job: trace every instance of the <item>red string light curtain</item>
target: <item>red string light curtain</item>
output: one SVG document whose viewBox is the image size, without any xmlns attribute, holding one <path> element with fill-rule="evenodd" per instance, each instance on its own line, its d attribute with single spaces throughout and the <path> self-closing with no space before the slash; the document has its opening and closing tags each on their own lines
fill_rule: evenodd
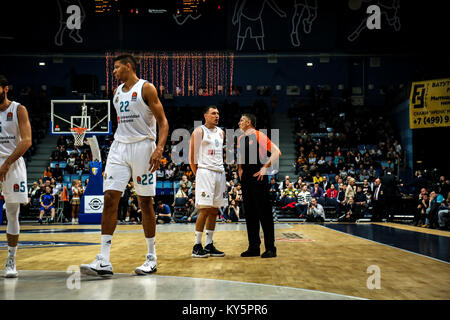
<svg viewBox="0 0 450 320">
<path fill-rule="evenodd" d="M 234 58 L 233 54 L 208 52 L 209 53 L 190 52 L 174 53 L 170 54 L 164 53 L 155 53 L 146 52 L 138 54 L 132 54 L 140 60 L 137 72 L 138 77 L 145 79 L 153 83 L 161 95 L 165 93 L 170 93 L 176 96 L 221 95 L 231 95 L 232 89 L 234 66 Z M 106 80 L 106 88 L 108 96 L 119 84 L 113 73 L 114 65 L 113 60 L 119 53 L 114 54 L 109 52 L 105 54 Z"/>
</svg>

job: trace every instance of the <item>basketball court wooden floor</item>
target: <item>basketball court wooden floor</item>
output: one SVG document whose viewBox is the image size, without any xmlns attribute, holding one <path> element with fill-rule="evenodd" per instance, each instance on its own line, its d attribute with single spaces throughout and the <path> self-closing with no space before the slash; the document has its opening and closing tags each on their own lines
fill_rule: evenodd
<svg viewBox="0 0 450 320">
<path fill-rule="evenodd" d="M 328 223 L 324 224 L 276 223 L 276 244 L 279 257 L 271 259 L 263 259 L 259 257 L 241 258 L 239 254 L 247 248 L 247 237 L 245 224 L 222 224 L 218 223 L 214 237 L 216 247 L 226 252 L 226 257 L 199 259 L 191 258 L 194 235 L 194 224 L 182 224 L 158 225 L 156 246 L 158 259 L 158 272 L 148 276 L 135 276 L 133 270 L 145 261 L 146 246 L 141 225 L 119 225 L 113 238 L 111 258 L 115 274 L 112 278 L 87 277 L 79 274 L 79 263 L 91 263 L 100 249 L 100 225 L 25 225 L 21 227 L 20 245 L 17 255 L 18 279 L 0 279 L 0 299 L 67 300 L 125 299 L 218 300 L 238 300 L 383 299 L 405 300 L 424 299 L 450 299 L 450 232 L 427 229 L 390 223 L 369 224 L 348 224 Z M 3 225 L 0 229 L 3 238 L 0 244 L 0 261 L 2 265 L 7 257 L 5 229 Z"/>
</svg>

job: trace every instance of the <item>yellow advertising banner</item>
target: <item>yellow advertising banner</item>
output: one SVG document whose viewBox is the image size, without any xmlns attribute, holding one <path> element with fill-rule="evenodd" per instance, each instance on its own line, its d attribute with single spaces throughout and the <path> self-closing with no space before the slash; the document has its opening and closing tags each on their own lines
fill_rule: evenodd
<svg viewBox="0 0 450 320">
<path fill-rule="evenodd" d="M 450 126 L 450 78 L 445 79 L 441 79 L 417 82 L 413 82 L 412 85 L 410 99 L 410 129 L 428 128 L 445 127 Z"/>
</svg>

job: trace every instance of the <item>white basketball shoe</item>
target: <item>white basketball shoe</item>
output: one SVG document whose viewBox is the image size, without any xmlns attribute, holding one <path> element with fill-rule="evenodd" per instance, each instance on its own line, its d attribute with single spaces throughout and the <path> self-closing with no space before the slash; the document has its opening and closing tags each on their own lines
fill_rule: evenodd
<svg viewBox="0 0 450 320">
<path fill-rule="evenodd" d="M 106 261 L 102 255 L 98 254 L 95 260 L 90 264 L 81 264 L 80 267 L 80 272 L 83 274 L 88 275 L 99 276 L 108 277 L 113 275 L 113 271 L 112 264 L 108 261 Z"/>
<path fill-rule="evenodd" d="M 13 257 L 8 257 L 6 261 L 5 272 L 4 278 L 17 278 L 18 276 L 18 272 L 16 271 L 15 258 Z"/>
<path fill-rule="evenodd" d="M 147 275 L 153 273 L 157 271 L 156 265 L 157 259 L 155 255 L 149 253 L 149 254 L 146 255 L 146 260 L 143 265 L 140 266 L 135 269 L 135 273 L 139 275 Z"/>
</svg>

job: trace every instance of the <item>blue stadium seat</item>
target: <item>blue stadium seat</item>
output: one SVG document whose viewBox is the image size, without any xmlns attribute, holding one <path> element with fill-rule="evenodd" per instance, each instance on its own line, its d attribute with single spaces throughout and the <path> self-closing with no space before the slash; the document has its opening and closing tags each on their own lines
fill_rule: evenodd
<svg viewBox="0 0 450 320">
<path fill-rule="evenodd" d="M 175 181 L 174 183 L 173 181 L 173 185 L 176 190 L 180 189 L 179 188 L 180 181 L 179 183 L 179 181 Z"/>
<path fill-rule="evenodd" d="M 89 174 L 83 174 L 81 177 L 81 178 L 83 185 L 88 178 L 89 180 Z"/>
<path fill-rule="evenodd" d="M 72 183 L 70 182 L 68 183 L 63 183 L 63 184 L 67 189 L 67 190 L 69 193 L 69 195 L 72 195 L 72 188 L 71 190 L 72 186 Z"/>
<path fill-rule="evenodd" d="M 50 164 L 50 168 L 55 168 L 55 167 L 58 162 L 56 161 L 51 161 Z"/>
<path fill-rule="evenodd" d="M 173 186 L 172 182 L 165 181 L 163 182 L 163 186 L 164 194 L 167 195 L 174 194 L 173 187 Z"/>
<path fill-rule="evenodd" d="M 75 180 L 76 179 L 80 179 L 80 175 L 76 174 L 72 174 L 71 177 L 71 181 Z"/>
<path fill-rule="evenodd" d="M 63 175 L 63 181 L 66 183 L 70 183 L 71 181 L 71 175 Z"/>
<path fill-rule="evenodd" d="M 156 184 L 156 195 L 163 195 L 164 193 L 163 187 L 163 183 L 161 181 L 157 181 Z"/>
<path fill-rule="evenodd" d="M 67 162 L 63 161 L 61 161 L 60 163 L 59 161 L 59 166 L 61 169 L 65 169 L 67 166 Z"/>
</svg>

